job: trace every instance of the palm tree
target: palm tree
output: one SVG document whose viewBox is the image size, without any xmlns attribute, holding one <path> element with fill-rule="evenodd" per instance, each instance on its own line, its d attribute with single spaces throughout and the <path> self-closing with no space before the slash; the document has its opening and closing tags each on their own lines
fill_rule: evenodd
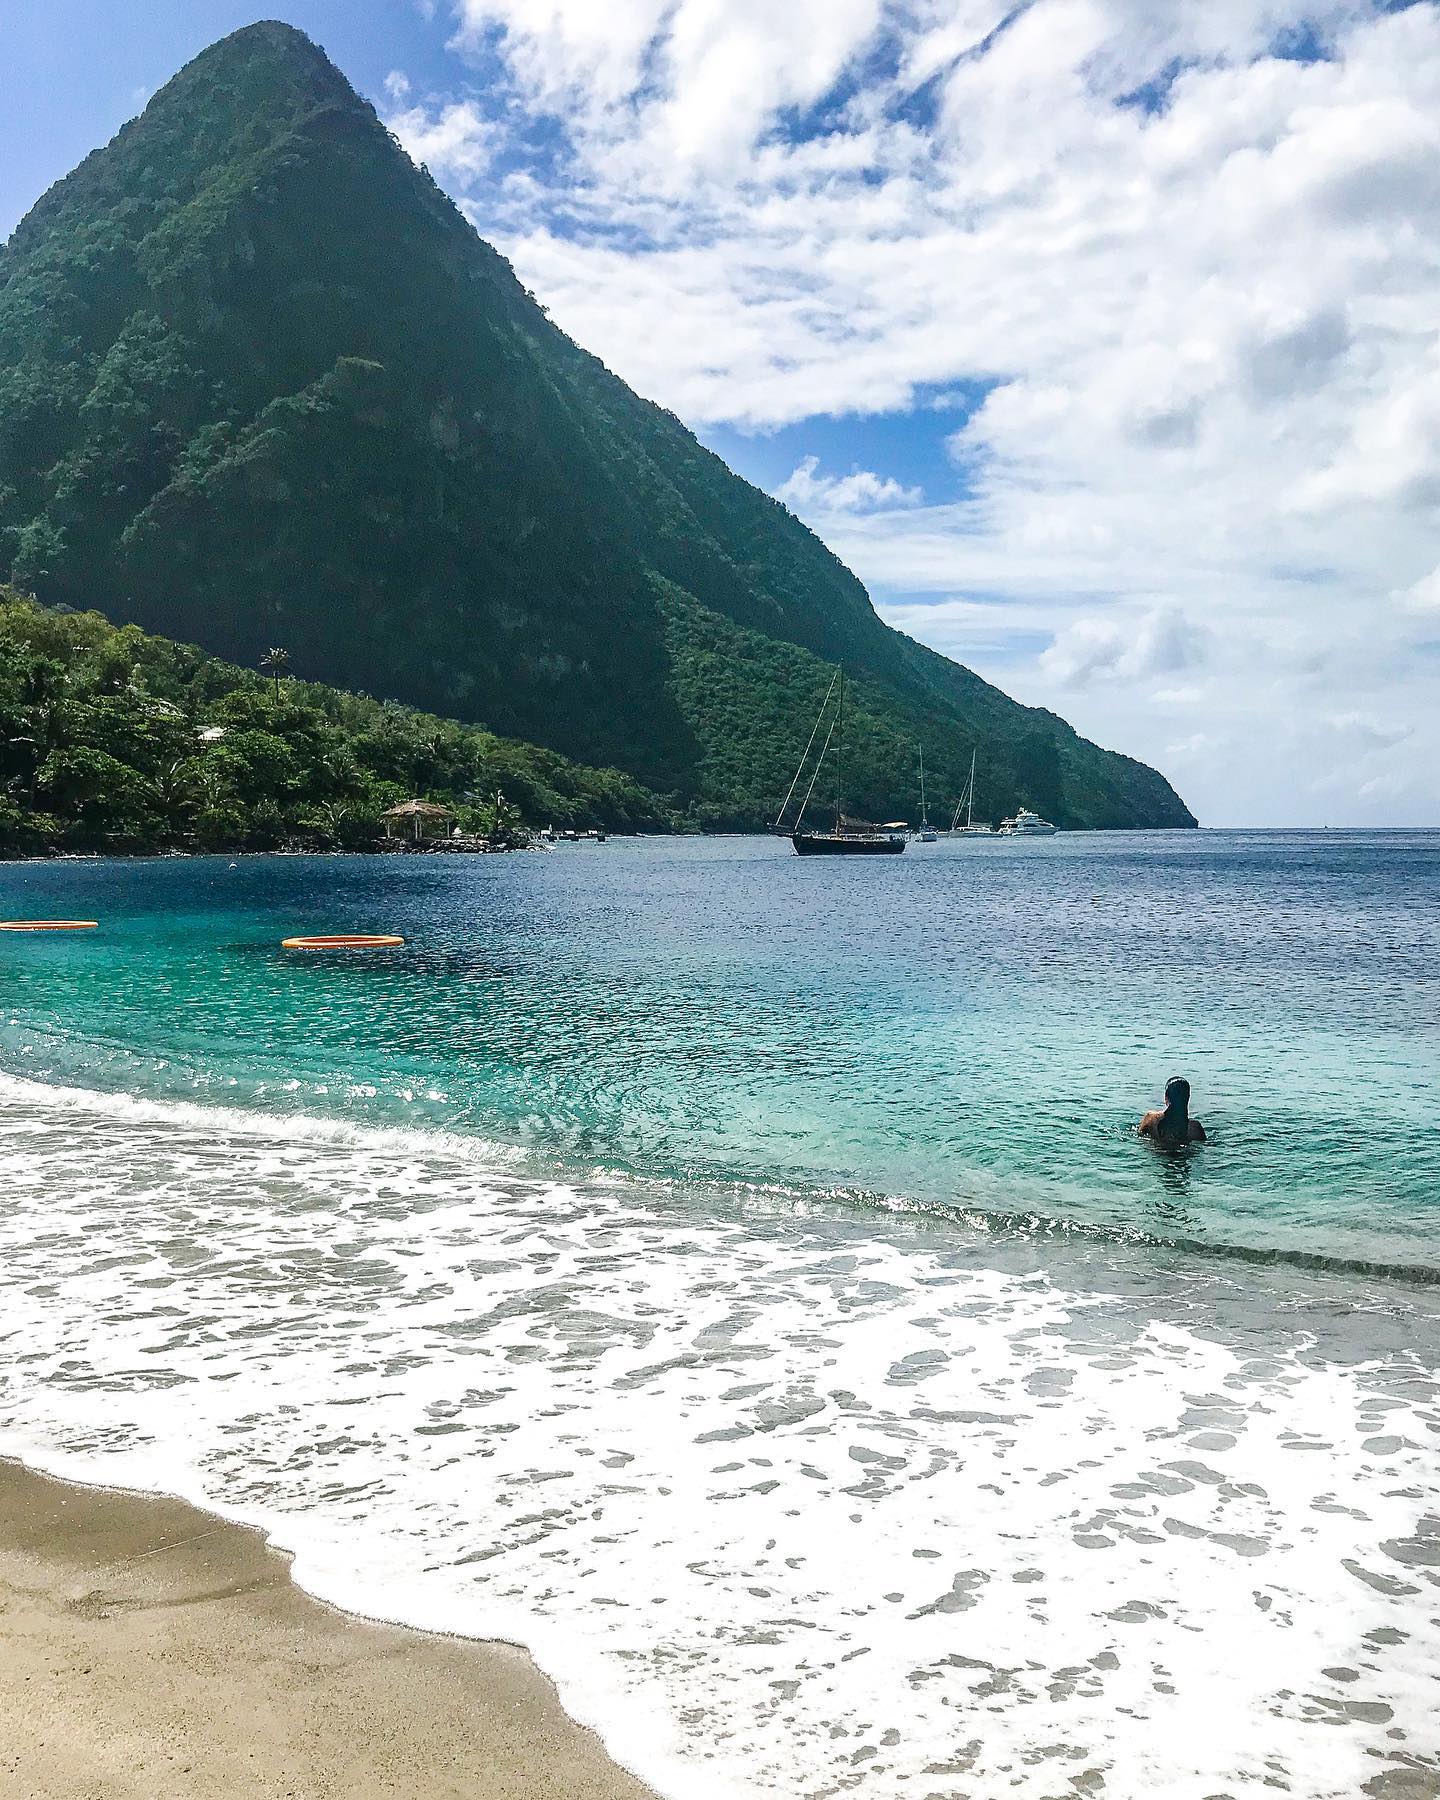
<svg viewBox="0 0 1440 1800">
<path fill-rule="evenodd" d="M 494 841 L 507 844 L 517 841 L 521 833 L 521 816 L 518 809 L 505 799 L 502 788 L 496 787 L 493 798 L 490 829 L 487 835 Z"/>
<path fill-rule="evenodd" d="M 198 810 L 205 795 L 206 778 L 197 767 L 197 759 L 181 756 L 151 777 L 151 786 L 171 834 L 179 835 L 188 818 Z"/>
<path fill-rule="evenodd" d="M 40 769 L 49 754 L 60 746 L 65 736 L 65 701 L 67 677 L 63 666 L 53 658 L 38 658 L 27 671 L 23 683 L 23 702 L 19 717 L 27 728 L 10 734 L 10 743 L 28 745 L 30 753 L 30 805 L 35 806 Z"/>
<path fill-rule="evenodd" d="M 289 670 L 290 658 L 288 651 L 280 647 L 271 647 L 260 661 L 260 668 L 273 677 L 275 686 L 275 696 L 278 702 L 280 677 Z"/>
</svg>

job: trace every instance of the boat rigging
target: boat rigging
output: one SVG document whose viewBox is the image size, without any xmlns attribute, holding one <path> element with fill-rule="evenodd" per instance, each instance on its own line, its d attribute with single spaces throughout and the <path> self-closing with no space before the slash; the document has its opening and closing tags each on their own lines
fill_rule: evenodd
<svg viewBox="0 0 1440 1800">
<path fill-rule="evenodd" d="M 977 748 L 973 749 L 971 763 L 966 783 L 958 799 L 950 828 L 950 835 L 989 836 L 993 835 L 989 826 L 974 823 L 973 812 L 975 792 Z"/>
<path fill-rule="evenodd" d="M 789 836 L 796 853 L 802 855 L 881 855 L 902 853 L 907 845 L 903 831 L 847 816 L 844 810 L 844 751 L 845 675 L 841 666 L 831 680 L 792 783 L 772 828 L 783 831 L 787 812 L 803 778 L 833 698 L 836 702 Z M 834 827 L 829 830 L 805 828 L 804 819 L 833 741 L 834 747 Z"/>
</svg>

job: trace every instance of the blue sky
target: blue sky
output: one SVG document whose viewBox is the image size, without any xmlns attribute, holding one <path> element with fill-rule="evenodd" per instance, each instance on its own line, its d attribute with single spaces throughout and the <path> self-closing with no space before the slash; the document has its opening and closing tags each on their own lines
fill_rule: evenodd
<svg viewBox="0 0 1440 1800">
<path fill-rule="evenodd" d="M 0 173 L 0 232 L 206 43 L 260 16 L 281 16 L 316 38 L 576 339 L 685 421 L 733 467 L 792 506 L 862 576 L 885 617 L 1103 742 L 1161 766 L 1208 823 L 1440 823 L 1440 352 L 1435 231 L 1440 212 L 1440 6 L 1344 0 L 1019 0 L 485 0 L 286 0 L 270 13 L 222 0 L 9 0 L 0 19 L 0 99 L 12 124 Z"/>
</svg>

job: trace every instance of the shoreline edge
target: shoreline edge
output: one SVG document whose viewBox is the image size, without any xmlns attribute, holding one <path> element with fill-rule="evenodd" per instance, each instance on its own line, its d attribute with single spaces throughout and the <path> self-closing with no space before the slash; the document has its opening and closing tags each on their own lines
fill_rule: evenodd
<svg viewBox="0 0 1440 1800">
<path fill-rule="evenodd" d="M 297 1800 L 337 1800 L 362 1792 L 408 1800 L 652 1800 L 651 1790 L 610 1759 L 597 1735 L 567 1716 L 552 1684 L 522 1648 L 366 1621 L 312 1597 L 291 1580 L 291 1559 L 257 1531 L 173 1498 L 74 1484 L 0 1458 L 0 1708 L 10 1722 L 0 1760 L 7 1791 L 46 1800 L 103 1790 L 109 1800 L 294 1794 Z"/>
</svg>

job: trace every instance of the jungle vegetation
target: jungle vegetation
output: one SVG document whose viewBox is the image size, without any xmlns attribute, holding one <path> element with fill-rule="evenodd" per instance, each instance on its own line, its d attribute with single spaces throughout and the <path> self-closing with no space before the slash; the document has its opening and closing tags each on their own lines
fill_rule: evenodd
<svg viewBox="0 0 1440 1800">
<path fill-rule="evenodd" d="M 118 627 L 97 614 L 48 610 L 12 590 L 0 589 L 0 856 L 62 852 L 142 853 L 170 850 L 364 849 L 383 837 L 383 813 L 404 799 L 421 798 L 449 807 L 462 830 L 513 845 L 526 827 L 667 828 L 670 816 L 662 803 L 622 773 L 582 767 L 554 753 L 416 711 L 293 678 L 284 649 L 272 646 L 264 670 L 246 670 L 130 626 Z"/>
</svg>

